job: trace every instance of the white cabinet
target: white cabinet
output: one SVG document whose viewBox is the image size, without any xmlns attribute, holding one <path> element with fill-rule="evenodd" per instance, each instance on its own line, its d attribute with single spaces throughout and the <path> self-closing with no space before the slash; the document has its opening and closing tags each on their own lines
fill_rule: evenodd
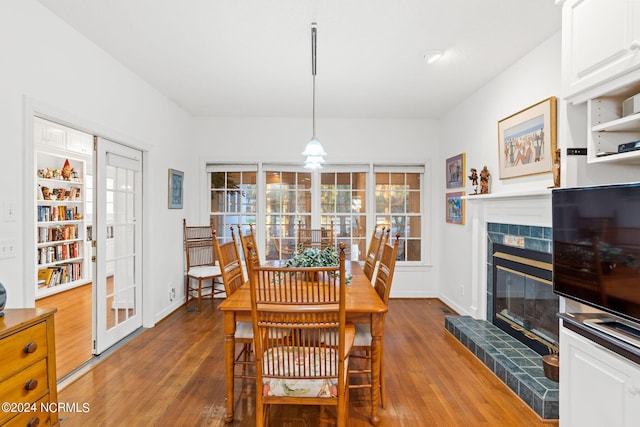
<svg viewBox="0 0 640 427">
<path fill-rule="evenodd" d="M 564 3 L 562 27 L 563 37 L 563 92 L 565 97 L 570 97 L 593 87 L 604 83 L 635 69 L 640 68 L 640 3 L 636 0 L 569 0 Z"/>
<path fill-rule="evenodd" d="M 34 196 L 36 200 L 35 225 L 35 250 L 36 270 L 33 274 L 37 284 L 36 299 L 91 282 L 90 264 L 88 260 L 90 242 L 87 241 L 87 226 L 88 216 L 87 202 L 89 195 L 86 182 L 87 161 L 91 158 L 84 155 L 85 151 L 91 153 L 93 144 L 92 137 L 84 136 L 80 132 L 34 117 L 35 169 L 35 181 Z"/>
<path fill-rule="evenodd" d="M 560 332 L 560 427 L 637 426 L 640 419 L 640 366 L 578 334 L 563 327 Z"/>
</svg>

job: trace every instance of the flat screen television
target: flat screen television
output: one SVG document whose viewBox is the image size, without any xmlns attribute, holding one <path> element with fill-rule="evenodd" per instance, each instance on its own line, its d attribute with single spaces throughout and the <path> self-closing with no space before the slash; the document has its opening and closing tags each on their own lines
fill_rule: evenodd
<svg viewBox="0 0 640 427">
<path fill-rule="evenodd" d="M 640 324 L 640 183 L 556 189 L 552 193 L 553 267 L 553 286 L 556 293 Z"/>
</svg>

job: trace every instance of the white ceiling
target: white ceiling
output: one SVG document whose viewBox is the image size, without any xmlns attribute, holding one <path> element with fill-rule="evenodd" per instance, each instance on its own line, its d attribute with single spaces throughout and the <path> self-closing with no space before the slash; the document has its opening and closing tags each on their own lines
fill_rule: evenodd
<svg viewBox="0 0 640 427">
<path fill-rule="evenodd" d="M 379 118 L 438 118 L 561 28 L 561 8 L 552 0 L 38 0 L 45 6 L 146 81 L 195 116 L 255 116 L 310 117 L 312 89 L 310 23 L 318 23 L 317 115 L 324 117 Z M 428 66 L 423 58 L 424 51 L 435 48 L 447 50 L 444 59 Z"/>
</svg>

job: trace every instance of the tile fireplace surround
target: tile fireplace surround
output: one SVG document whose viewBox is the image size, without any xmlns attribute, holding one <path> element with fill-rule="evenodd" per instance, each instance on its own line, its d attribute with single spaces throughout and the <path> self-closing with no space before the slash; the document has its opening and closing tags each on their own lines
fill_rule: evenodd
<svg viewBox="0 0 640 427">
<path fill-rule="evenodd" d="M 544 377 L 541 358 L 538 354 L 491 323 L 492 309 L 492 243 L 517 244 L 529 249 L 551 253 L 551 191 L 547 190 L 538 192 L 467 197 L 467 219 L 471 225 L 474 254 L 472 285 L 472 304 L 470 316 L 446 316 L 445 328 L 473 353 L 543 419 L 557 419 L 559 407 L 558 401 L 559 393 L 558 384 Z"/>
</svg>

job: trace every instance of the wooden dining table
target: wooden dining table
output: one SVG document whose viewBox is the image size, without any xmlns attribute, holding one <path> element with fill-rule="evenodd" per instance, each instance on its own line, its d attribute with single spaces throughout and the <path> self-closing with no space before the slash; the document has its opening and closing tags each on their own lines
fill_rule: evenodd
<svg viewBox="0 0 640 427">
<path fill-rule="evenodd" d="M 346 294 L 346 306 L 347 320 L 356 323 L 370 323 L 372 339 L 371 348 L 371 405 L 370 424 L 379 425 L 381 420 L 378 412 L 380 395 L 380 365 L 383 345 L 382 341 L 384 324 L 384 317 L 388 309 L 374 289 L 369 279 L 365 275 L 358 261 L 346 262 L 347 273 L 352 275 L 352 281 L 347 285 Z M 249 283 L 245 282 L 236 292 L 229 296 L 219 305 L 219 310 L 223 311 L 226 376 L 226 404 L 227 412 L 225 416 L 225 422 L 232 422 L 234 415 L 234 371 L 236 322 L 252 322 L 250 288 Z"/>
</svg>

